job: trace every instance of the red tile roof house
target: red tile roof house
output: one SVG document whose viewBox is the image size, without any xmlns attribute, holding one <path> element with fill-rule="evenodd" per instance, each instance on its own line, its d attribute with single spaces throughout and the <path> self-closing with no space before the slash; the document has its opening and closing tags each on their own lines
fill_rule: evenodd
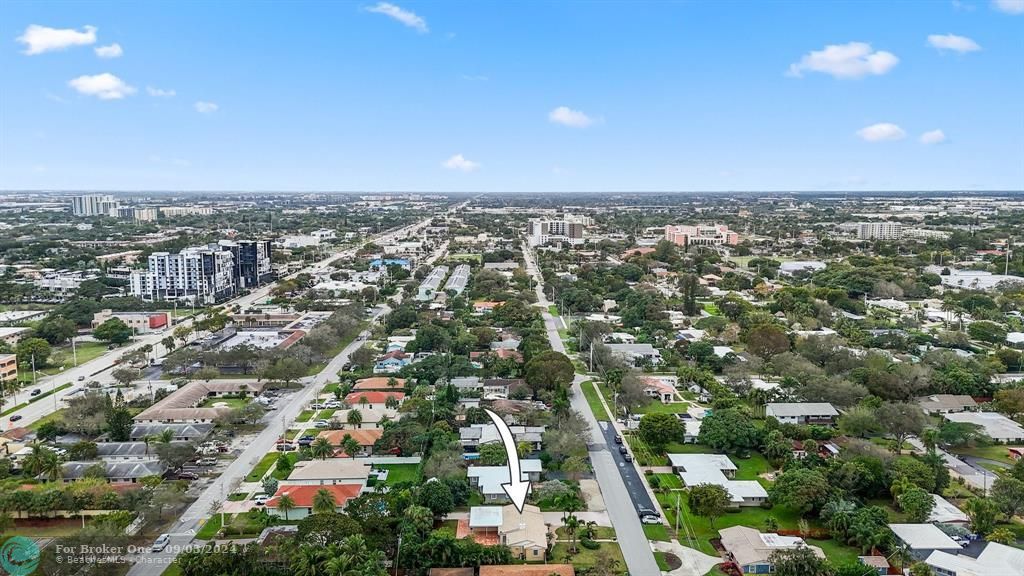
<svg viewBox="0 0 1024 576">
<path fill-rule="evenodd" d="M 371 409 L 381 409 L 385 408 L 388 397 L 393 397 L 401 403 L 405 397 L 404 392 L 366 391 L 361 391 L 357 392 L 352 392 L 345 396 L 345 403 L 354 408 L 361 408 L 365 407 Z M 365 398 L 366 404 L 362 403 Z"/>
<path fill-rule="evenodd" d="M 266 508 L 269 514 L 283 518 L 286 516 L 285 511 L 279 509 L 280 496 L 288 494 L 295 503 L 295 507 L 287 511 L 287 520 L 300 520 L 313 514 L 313 502 L 318 490 L 326 490 L 333 495 L 336 503 L 335 511 L 341 513 L 349 500 L 358 496 L 361 490 L 362 486 L 358 484 L 339 484 L 337 485 L 286 485 L 279 487 L 273 498 L 267 501 Z"/>
<path fill-rule="evenodd" d="M 358 380 L 352 388 L 353 391 L 357 391 L 380 390 L 385 391 L 398 390 L 405 387 L 406 380 L 402 378 L 378 377 L 371 377 Z M 394 380 L 394 386 L 390 386 L 389 382 Z"/>
</svg>

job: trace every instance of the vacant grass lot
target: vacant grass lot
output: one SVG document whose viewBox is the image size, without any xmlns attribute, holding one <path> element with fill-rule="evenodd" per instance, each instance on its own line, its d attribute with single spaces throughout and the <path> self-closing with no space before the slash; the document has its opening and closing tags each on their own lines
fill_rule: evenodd
<svg viewBox="0 0 1024 576">
<path fill-rule="evenodd" d="M 60 374 L 66 370 L 75 367 L 73 349 L 69 344 L 54 348 L 49 359 L 47 367 L 37 367 L 37 376 L 47 376 Z M 91 361 L 107 352 L 107 345 L 96 342 L 83 342 L 76 344 L 78 365 Z M 29 383 L 33 382 L 31 365 L 19 366 L 18 377 L 20 381 Z"/>
<path fill-rule="evenodd" d="M 666 404 L 656 400 L 655 399 L 635 411 L 640 414 L 646 414 L 663 413 L 667 414 L 686 413 L 690 405 L 688 402 L 675 402 Z"/>
</svg>

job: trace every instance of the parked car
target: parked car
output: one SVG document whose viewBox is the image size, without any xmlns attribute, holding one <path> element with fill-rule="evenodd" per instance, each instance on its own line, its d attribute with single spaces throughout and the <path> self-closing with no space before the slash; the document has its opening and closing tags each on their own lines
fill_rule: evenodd
<svg viewBox="0 0 1024 576">
<path fill-rule="evenodd" d="M 276 446 L 277 451 L 282 452 L 286 452 L 293 451 L 296 449 L 295 445 L 287 443 L 281 443 Z"/>
<path fill-rule="evenodd" d="M 313 410 L 319 410 L 324 408 L 324 405 L 320 403 L 314 403 L 309 407 Z"/>
<path fill-rule="evenodd" d="M 32 390 L 30 396 L 37 396 L 41 394 L 41 389 L 37 389 L 39 388 Z"/>
<path fill-rule="evenodd" d="M 311 435 L 306 434 L 308 435 L 304 435 L 299 438 L 300 441 L 308 441 L 312 442 L 315 438 Z"/>
<path fill-rule="evenodd" d="M 178 479 L 189 480 L 198 480 L 199 476 L 195 472 L 183 471 L 177 474 Z"/>
<path fill-rule="evenodd" d="M 326 428 L 330 425 L 328 421 L 326 420 L 318 420 L 313 422 L 314 427 L 319 428 Z"/>
<path fill-rule="evenodd" d="M 625 462 L 633 462 L 633 458 L 631 454 L 627 453 L 623 453 L 623 458 Z"/>
<path fill-rule="evenodd" d="M 622 444 L 623 442 L 623 440 L 621 436 L 619 435 L 615 435 L 614 440 L 615 443 L 618 444 Z"/>
<path fill-rule="evenodd" d="M 643 507 L 639 507 L 638 510 L 638 517 L 643 518 L 646 516 L 651 516 L 656 518 L 660 518 L 660 513 L 654 510 Z"/>
<path fill-rule="evenodd" d="M 265 495 L 258 495 L 253 499 L 254 505 L 259 506 L 264 506 L 269 499 L 269 496 Z"/>
<path fill-rule="evenodd" d="M 77 381 L 82 382 L 80 381 L 84 381 L 86 378 L 86 376 L 82 375 L 77 378 Z"/>
<path fill-rule="evenodd" d="M 10 422 L 15 422 L 20 420 L 24 417 L 23 416 L 19 414 L 15 414 L 10 417 Z"/>
<path fill-rule="evenodd" d="M 198 461 L 198 466 L 215 466 L 219 461 L 215 458 L 203 458 Z"/>
<path fill-rule="evenodd" d="M 641 516 L 640 519 L 643 524 L 660 524 L 662 523 L 659 517 L 655 516 L 647 515 L 649 516 Z"/>
<path fill-rule="evenodd" d="M 164 550 L 170 541 L 170 536 L 167 534 L 161 534 L 154 542 L 151 547 L 151 552 L 160 552 Z"/>
<path fill-rule="evenodd" d="M 624 455 L 628 454 L 628 450 L 626 446 L 622 445 L 620 445 L 618 449 L 618 450 L 620 454 Z"/>
</svg>

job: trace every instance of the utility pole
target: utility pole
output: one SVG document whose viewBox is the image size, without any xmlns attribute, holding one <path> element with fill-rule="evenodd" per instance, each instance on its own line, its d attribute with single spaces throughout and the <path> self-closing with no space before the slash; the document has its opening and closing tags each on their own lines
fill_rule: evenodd
<svg viewBox="0 0 1024 576">
<path fill-rule="evenodd" d="M 78 366 L 77 356 L 76 343 L 76 336 L 72 336 L 71 339 L 73 355 L 73 360 L 75 368 L 76 367 Z"/>
</svg>

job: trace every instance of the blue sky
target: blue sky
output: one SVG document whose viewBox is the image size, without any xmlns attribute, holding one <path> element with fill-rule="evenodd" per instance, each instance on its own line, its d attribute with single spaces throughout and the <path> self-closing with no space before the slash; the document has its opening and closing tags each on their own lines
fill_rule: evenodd
<svg viewBox="0 0 1024 576">
<path fill-rule="evenodd" d="M 228 2 L 7 2 L 0 10 L 0 188 L 147 190 L 674 191 L 782 190 L 1024 189 L 1024 0 L 900 2 L 326 2 L 252 3 Z"/>
</svg>

